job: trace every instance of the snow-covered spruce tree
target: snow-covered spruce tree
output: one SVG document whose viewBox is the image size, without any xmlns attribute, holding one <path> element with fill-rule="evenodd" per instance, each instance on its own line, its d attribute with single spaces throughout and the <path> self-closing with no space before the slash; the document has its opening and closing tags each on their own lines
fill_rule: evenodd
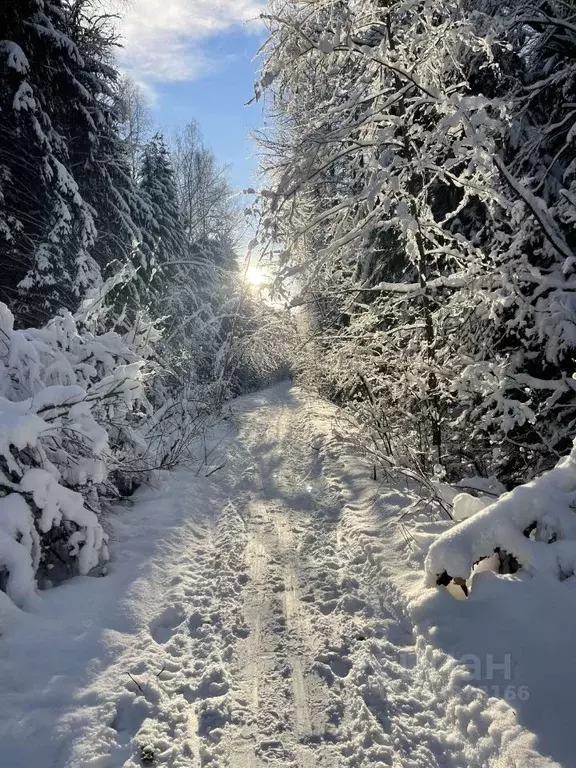
<svg viewBox="0 0 576 768">
<path fill-rule="evenodd" d="M 129 263 L 137 269 L 133 280 L 121 281 L 109 297 L 118 309 L 119 326 L 125 330 L 145 319 L 150 305 L 148 278 L 151 270 L 150 255 L 153 249 L 153 238 L 149 230 L 154 218 L 151 204 L 146 192 L 139 188 L 133 169 L 134 150 L 124 137 L 124 123 L 129 105 L 124 104 L 123 99 L 130 96 L 116 68 L 112 57 L 117 45 L 117 37 L 109 18 L 93 0 L 72 0 L 66 19 L 68 33 L 77 43 L 84 64 L 77 78 L 92 98 L 86 107 L 76 104 L 75 108 L 86 114 L 92 129 L 87 133 L 81 130 L 81 123 L 72 121 L 70 125 L 71 160 L 81 193 L 93 211 L 97 233 L 92 252 L 105 277 L 113 275 Z"/>
<path fill-rule="evenodd" d="M 147 284 L 150 297 L 150 308 L 153 315 L 159 317 L 166 312 L 165 300 L 168 293 L 168 284 L 180 278 L 186 254 L 186 244 L 177 197 L 177 191 L 170 156 L 162 136 L 157 132 L 143 148 L 139 176 L 139 188 L 145 195 L 151 210 L 151 216 L 146 225 L 147 238 L 144 240 L 142 248 L 147 265 L 140 270 Z"/>
<path fill-rule="evenodd" d="M 143 148 L 139 176 L 139 187 L 150 208 L 141 250 L 142 262 L 137 275 L 136 285 L 138 294 L 146 298 L 149 310 L 155 316 L 163 318 L 164 332 L 158 354 L 162 362 L 163 375 L 157 379 L 155 387 L 161 394 L 160 399 L 191 388 L 195 389 L 194 398 L 201 399 L 198 389 L 199 383 L 213 379 L 213 366 L 221 340 L 218 333 L 220 322 L 219 282 L 221 278 L 207 254 L 217 243 L 209 240 L 205 247 L 190 239 L 187 222 L 181 202 L 171 158 L 161 135 L 157 133 Z"/>
<path fill-rule="evenodd" d="M 55 308 L 76 306 L 84 289 L 98 281 L 98 268 L 89 253 L 95 234 L 92 212 L 80 194 L 70 160 L 68 136 L 65 129 L 74 121 L 80 123 L 87 138 L 91 130 L 91 121 L 81 107 L 86 107 L 92 98 L 75 76 L 83 63 L 77 45 L 64 32 L 67 8 L 60 0 L 48 4 L 41 0 L 17 0 L 13 3 L 3 3 L 0 12 L 0 28 L 5 39 L 0 42 L 0 109 L 2 116 L 0 132 L 0 255 L 3 276 L 0 282 L 0 297 L 16 309 L 19 321 L 33 321 L 48 317 Z"/>
<path fill-rule="evenodd" d="M 97 6 L 89 0 L 61 1 L 19 0 L 2 6 L 0 20 L 5 40 L 0 43 L 0 104 L 3 116 L 0 134 L 0 231 L 3 274 L 0 284 L 0 297 L 11 306 L 18 322 L 44 321 L 58 308 L 75 309 L 83 296 L 100 283 L 100 269 L 115 260 L 115 271 L 131 257 L 142 236 L 138 224 L 150 214 L 130 175 L 123 145 L 119 138 L 115 93 L 118 74 L 110 62 L 115 40 Z"/>
</svg>

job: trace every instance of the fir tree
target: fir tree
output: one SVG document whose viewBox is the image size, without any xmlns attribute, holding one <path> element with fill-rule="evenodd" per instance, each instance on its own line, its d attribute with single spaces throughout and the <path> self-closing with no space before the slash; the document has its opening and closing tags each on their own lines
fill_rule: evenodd
<svg viewBox="0 0 576 768">
<path fill-rule="evenodd" d="M 160 315 L 163 310 L 163 301 L 168 283 L 182 273 L 183 263 L 186 254 L 185 239 L 178 206 L 176 185 L 169 152 L 161 134 L 157 133 L 143 149 L 139 183 L 140 188 L 147 197 L 151 210 L 151 216 L 146 226 L 148 237 L 143 249 L 147 262 L 146 268 L 143 272 L 150 291 L 152 304 Z"/>
<path fill-rule="evenodd" d="M 88 137 L 92 127 L 87 113 L 92 97 L 74 75 L 84 65 L 77 44 L 64 33 L 67 9 L 60 0 L 48 4 L 41 0 L 18 0 L 4 5 L 0 11 L 0 26 L 6 39 L 0 42 L 0 111 L 2 115 L 0 134 L 0 257 L 4 276 L 0 285 L 0 298 L 14 308 L 19 322 L 45 319 L 58 307 L 75 308 L 85 288 L 98 282 L 98 269 L 89 252 L 96 236 L 92 212 L 81 195 L 71 162 L 67 129 L 71 122 L 79 121 L 78 131 Z"/>
<path fill-rule="evenodd" d="M 111 64 L 115 36 L 88 0 L 45 2 L 41 0 L 18 0 L 0 9 L 0 23 L 6 37 L 0 44 L 0 108 L 3 118 L 0 130 L 0 256 L 4 276 L 0 283 L 0 298 L 12 306 L 18 322 L 40 322 L 61 308 L 76 309 L 82 298 L 99 287 L 102 267 L 115 272 L 132 257 L 142 239 L 141 226 L 150 213 L 129 171 L 123 143 L 118 136 L 119 118 L 115 108 L 118 73 Z"/>
</svg>

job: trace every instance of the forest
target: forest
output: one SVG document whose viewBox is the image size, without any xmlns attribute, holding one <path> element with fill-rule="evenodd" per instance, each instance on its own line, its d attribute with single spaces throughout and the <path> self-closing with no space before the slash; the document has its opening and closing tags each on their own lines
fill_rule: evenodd
<svg viewBox="0 0 576 768">
<path fill-rule="evenodd" d="M 262 187 L 249 211 L 242 211 L 221 167 L 194 124 L 184 125 L 170 145 L 159 132 L 151 136 L 145 96 L 137 84 L 119 73 L 114 57 L 119 41 L 110 18 L 94 0 L 16 2 L 2 10 L 0 250 L 3 347 L 1 385 L 6 426 L 1 477 L 5 494 L 18 487 L 44 521 L 20 534 L 37 538 L 35 559 L 97 536 L 100 498 L 124 494 L 145 472 L 178 464 L 200 422 L 230 396 L 254 389 L 293 369 L 299 381 L 346 409 L 366 427 L 366 443 L 376 463 L 455 481 L 467 475 L 495 476 L 509 488 L 553 466 L 570 448 L 576 422 L 573 224 L 576 216 L 574 23 L 570 3 L 517 3 L 503 8 L 492 2 L 272 2 L 262 15 L 270 33 L 262 49 L 255 99 L 263 99 L 271 120 L 259 133 Z M 257 233 L 249 244 L 251 261 L 273 264 L 272 303 L 263 304 L 250 295 L 239 258 L 246 216 Z M 49 512 L 36 501 L 58 485 L 63 499 Z M 86 560 L 92 567 L 98 545 Z"/>
<path fill-rule="evenodd" d="M 450 526 L 447 533 L 399 524 L 406 537 L 425 549 L 427 586 L 458 586 L 468 598 L 475 568 L 504 575 L 545 572 L 567 582 L 576 574 L 576 557 L 569 545 L 576 537 L 573 510 L 557 490 L 574 495 L 576 416 L 576 7 L 571 0 L 275 0 L 259 4 L 262 39 L 250 109 L 262 108 L 265 119 L 252 138 L 260 169 L 256 186 L 239 192 L 195 119 L 167 133 L 154 126 L 145 90 L 119 64 L 118 15 L 99 0 L 13 0 L 0 6 L 0 595 L 23 610 L 40 610 L 43 592 L 73 576 L 106 575 L 117 508 L 184 469 L 217 478 L 228 460 L 210 462 L 209 433 L 235 418 L 235 403 L 287 380 L 327 409 L 370 468 L 371 478 L 411 497 L 409 508 Z M 247 476 L 267 455 L 264 442 L 238 474 Z M 345 765 L 387 764 L 358 750 Z M 273 765 L 309 765 L 298 758 L 271 753 Z M 401 765 L 495 765 L 454 758 L 455 763 L 405 762 Z M 228 765 L 217 748 L 200 765 Z M 314 465 L 295 484 L 314 489 Z M 291 461 L 299 430 L 278 455 Z M 261 487 L 282 475 L 274 465 Z M 545 557 L 535 553 L 538 544 L 553 545 Z M 330 450 L 311 445 L 328 462 Z M 348 629 L 363 640 L 367 630 Z"/>
</svg>

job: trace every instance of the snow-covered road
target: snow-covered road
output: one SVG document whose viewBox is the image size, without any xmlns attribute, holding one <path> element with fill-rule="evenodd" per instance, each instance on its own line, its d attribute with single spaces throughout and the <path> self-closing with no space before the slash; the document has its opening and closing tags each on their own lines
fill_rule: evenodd
<svg viewBox="0 0 576 768">
<path fill-rule="evenodd" d="M 6 768 L 125 768 L 143 765 L 232 768 L 366 768 L 370 766 L 465 768 L 550 766 L 554 763 L 538 754 L 535 737 L 520 725 L 514 708 L 467 683 L 464 665 L 433 644 L 434 624 L 431 605 L 420 600 L 423 578 L 395 521 L 406 500 L 400 492 L 384 489 L 370 479 L 370 467 L 331 437 L 334 409 L 297 391 L 283 386 L 235 402 L 235 421 L 215 436 L 214 466 L 226 464 L 207 479 L 184 470 L 163 481 L 157 490 L 138 491 L 133 508 L 119 512 L 113 523 L 112 561 L 106 578 L 78 578 L 45 594 L 42 614 L 24 615 L 5 600 L 0 603 L 0 764 Z"/>
</svg>

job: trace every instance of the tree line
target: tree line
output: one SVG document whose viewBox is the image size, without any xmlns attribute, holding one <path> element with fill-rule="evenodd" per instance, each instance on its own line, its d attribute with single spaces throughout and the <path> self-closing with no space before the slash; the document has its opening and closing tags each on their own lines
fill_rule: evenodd
<svg viewBox="0 0 576 768">
<path fill-rule="evenodd" d="M 570 447 L 576 427 L 575 326 L 576 114 L 576 17 L 573 4 L 562 0 L 513 0 L 504 4 L 490 0 L 271 0 L 265 13 L 269 32 L 255 98 L 265 98 L 271 125 L 259 137 L 268 184 L 257 204 L 262 217 L 260 240 L 281 262 L 281 274 L 298 294 L 294 301 L 305 336 L 298 363 L 303 377 L 332 399 L 352 409 L 369 426 L 377 450 L 398 466 L 407 465 L 455 479 L 465 474 L 495 474 L 512 485 L 550 467 Z"/>
</svg>

